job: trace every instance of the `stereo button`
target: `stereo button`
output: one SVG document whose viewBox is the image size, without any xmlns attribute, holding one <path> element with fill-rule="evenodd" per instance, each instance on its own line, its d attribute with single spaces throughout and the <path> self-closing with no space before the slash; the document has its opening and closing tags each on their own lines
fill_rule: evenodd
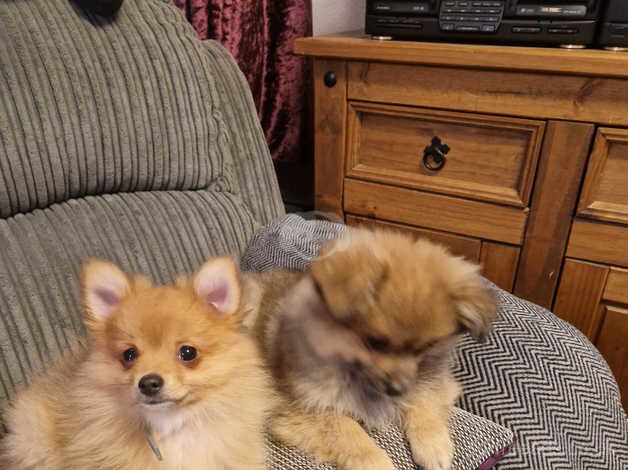
<svg viewBox="0 0 628 470">
<path fill-rule="evenodd" d="M 488 25 L 484 24 L 486 25 L 482 25 L 481 30 L 483 32 L 495 32 L 496 30 L 496 26 L 494 25 Z"/>
<path fill-rule="evenodd" d="M 441 30 L 446 31 L 453 31 L 455 26 L 453 23 L 442 23 L 440 26 Z"/>
<path fill-rule="evenodd" d="M 548 33 L 553 34 L 574 34 L 578 33 L 578 28 L 548 28 Z"/>
<path fill-rule="evenodd" d="M 615 37 L 621 37 L 621 38 L 625 37 L 628 33 L 628 25 L 620 24 L 611 24 L 610 27 L 610 34 Z"/>
<path fill-rule="evenodd" d="M 479 32 L 480 30 L 480 26 L 476 25 L 456 25 L 455 30 L 461 32 Z"/>
<path fill-rule="evenodd" d="M 513 33 L 534 34 L 542 32 L 540 27 L 512 27 L 512 31 Z"/>
</svg>

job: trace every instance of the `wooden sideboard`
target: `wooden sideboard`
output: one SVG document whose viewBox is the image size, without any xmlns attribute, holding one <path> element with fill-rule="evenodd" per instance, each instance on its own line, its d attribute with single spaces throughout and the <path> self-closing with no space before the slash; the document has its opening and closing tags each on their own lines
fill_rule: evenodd
<svg viewBox="0 0 628 470">
<path fill-rule="evenodd" d="M 318 213 L 333 213 L 351 225 L 391 227 L 446 244 L 456 253 L 482 264 L 485 275 L 503 288 L 550 309 L 579 328 L 603 353 L 620 383 L 625 408 L 628 402 L 628 55 L 601 51 L 377 41 L 348 34 L 296 40 L 295 53 L 314 57 L 315 119 L 315 202 Z"/>
</svg>

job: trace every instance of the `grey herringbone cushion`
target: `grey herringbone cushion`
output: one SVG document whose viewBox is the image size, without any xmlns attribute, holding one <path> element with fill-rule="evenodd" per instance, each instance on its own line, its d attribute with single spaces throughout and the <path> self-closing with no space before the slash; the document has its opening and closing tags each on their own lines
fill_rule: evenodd
<svg viewBox="0 0 628 470">
<path fill-rule="evenodd" d="M 541 307 L 529 303 L 493 286 L 499 301 L 499 313 L 494 330 L 485 343 L 479 344 L 466 336 L 458 346 L 455 374 L 464 387 L 459 407 L 505 426 L 514 433 L 516 445 L 498 464 L 499 469 L 624 470 L 628 468 L 628 421 L 622 407 L 617 384 L 607 364 L 592 344 L 575 328 Z M 260 271 L 276 266 L 298 271 L 305 269 L 316 256 L 321 245 L 345 231 L 345 226 L 324 222 L 306 221 L 295 215 L 289 215 L 273 222 L 256 233 L 242 259 L 244 269 Z M 456 468 L 474 468 L 475 462 L 466 459 L 486 451 L 482 443 L 494 439 L 480 430 L 465 431 L 466 422 L 453 419 L 452 431 L 456 446 Z M 393 456 L 404 455 L 406 445 L 396 431 L 389 435 L 386 448 Z M 410 468 L 407 459 L 395 460 L 401 469 Z M 472 436 L 471 443 L 458 438 Z M 275 446 L 273 455 L 280 453 Z"/>
<path fill-rule="evenodd" d="M 628 420 L 622 406 L 617 382 L 604 359 L 586 337 L 575 328 L 545 309 L 495 288 L 499 301 L 499 314 L 494 330 L 485 343 L 479 345 L 467 337 L 462 340 L 457 349 L 457 365 L 454 372 L 464 389 L 459 406 L 469 411 L 481 415 L 514 430 L 517 443 L 498 467 L 503 470 L 536 469 L 585 470 L 628 470 Z"/>
</svg>

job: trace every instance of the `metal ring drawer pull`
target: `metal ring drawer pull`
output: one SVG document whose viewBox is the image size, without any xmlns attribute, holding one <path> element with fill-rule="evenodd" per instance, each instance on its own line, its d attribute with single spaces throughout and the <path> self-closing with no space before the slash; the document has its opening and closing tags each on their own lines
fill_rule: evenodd
<svg viewBox="0 0 628 470">
<path fill-rule="evenodd" d="M 440 171 L 444 166 L 446 162 L 446 154 L 450 152 L 450 147 L 442 142 L 438 136 L 434 136 L 432 139 L 431 144 L 426 147 L 424 151 L 423 164 L 426 169 L 433 172 Z"/>
</svg>

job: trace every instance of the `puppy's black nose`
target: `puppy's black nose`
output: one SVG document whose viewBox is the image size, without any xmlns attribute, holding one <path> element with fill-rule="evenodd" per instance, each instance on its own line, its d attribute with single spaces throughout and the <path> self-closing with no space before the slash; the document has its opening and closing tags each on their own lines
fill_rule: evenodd
<svg viewBox="0 0 628 470">
<path fill-rule="evenodd" d="M 160 375 L 154 374 L 147 374 L 140 379 L 138 386 L 142 394 L 149 396 L 153 396 L 157 394 L 162 388 L 164 383 L 163 379 Z"/>
</svg>

